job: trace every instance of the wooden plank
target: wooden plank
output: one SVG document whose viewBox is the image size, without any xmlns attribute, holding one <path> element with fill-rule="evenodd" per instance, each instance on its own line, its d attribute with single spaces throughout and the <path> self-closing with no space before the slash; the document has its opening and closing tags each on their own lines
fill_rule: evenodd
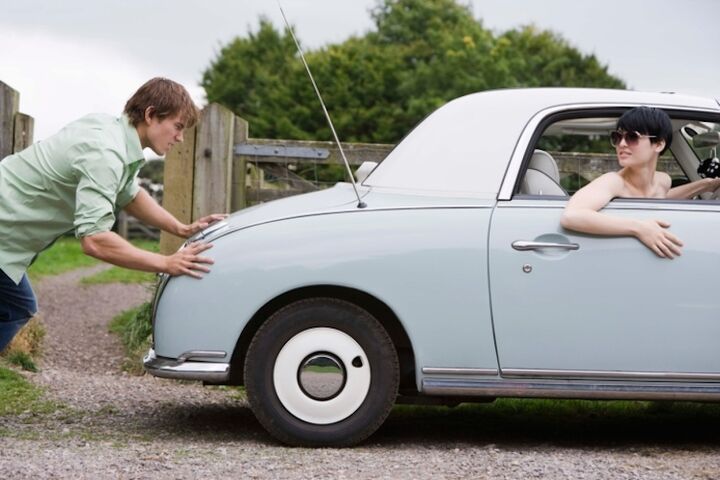
<svg viewBox="0 0 720 480">
<path fill-rule="evenodd" d="M 339 150 L 334 142 L 262 139 L 250 138 L 247 141 L 248 144 L 290 147 L 313 148 L 327 149 L 330 155 L 326 159 L 283 157 L 268 157 L 270 156 L 257 157 L 251 156 L 252 161 L 256 160 L 263 163 L 296 163 L 311 162 L 321 164 L 342 164 L 343 162 Z M 349 163 L 352 165 L 359 165 L 366 161 L 380 162 L 387 156 L 395 145 L 381 144 L 359 143 L 341 143 Z"/>
<path fill-rule="evenodd" d="M 232 179 L 230 189 L 231 202 L 230 211 L 234 212 L 247 206 L 246 186 L 247 162 L 248 157 L 240 155 L 235 155 L 232 159 Z M 248 122 L 241 118 L 236 116 L 235 119 L 235 125 L 233 139 L 235 145 L 241 144 L 247 142 L 249 130 Z"/>
<path fill-rule="evenodd" d="M 13 152 L 18 152 L 23 150 L 31 145 L 33 141 L 34 121 L 33 117 L 22 113 L 17 113 L 15 117 L 14 128 Z"/>
<path fill-rule="evenodd" d="M 0 81 L 0 160 L 13 153 L 15 118 L 19 104 L 19 93 L 4 83 Z"/>
<path fill-rule="evenodd" d="M 265 164 L 260 164 L 263 170 L 277 178 L 282 182 L 288 185 L 290 189 L 295 189 L 304 192 L 308 192 L 317 190 L 320 188 L 312 182 L 307 180 L 279 164 L 267 163 Z"/>
<path fill-rule="evenodd" d="M 128 231 L 129 215 L 123 210 L 121 210 L 118 215 L 117 221 L 118 225 L 117 226 L 117 234 L 125 239 L 128 239 Z"/>
<path fill-rule="evenodd" d="M 197 126 L 185 130 L 183 143 L 177 145 L 167 154 L 164 164 L 164 180 L 163 207 L 176 217 L 181 222 L 189 224 L 192 220 L 194 166 L 196 135 Z M 170 254 L 178 249 L 185 240 L 162 231 L 160 238 L 160 252 L 164 254 Z"/>
<path fill-rule="evenodd" d="M 211 104 L 203 109 L 197 131 L 195 157 L 195 176 L 193 184 L 193 207 L 192 214 L 193 220 L 212 213 L 225 213 L 230 211 L 230 189 L 232 178 L 233 140 L 235 115 L 229 110 L 217 104 Z"/>
<path fill-rule="evenodd" d="M 304 191 L 297 189 L 256 189 L 248 186 L 247 191 L 247 198 L 253 202 L 266 202 L 279 199 L 284 198 L 303 193 L 305 193 Z"/>
</svg>

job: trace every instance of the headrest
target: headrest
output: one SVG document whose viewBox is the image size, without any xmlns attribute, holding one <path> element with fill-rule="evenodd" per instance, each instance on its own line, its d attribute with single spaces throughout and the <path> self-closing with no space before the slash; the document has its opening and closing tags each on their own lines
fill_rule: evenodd
<svg viewBox="0 0 720 480">
<path fill-rule="evenodd" d="M 559 170 L 556 162 L 550 154 L 542 150 L 536 149 L 534 152 L 529 164 L 529 168 L 543 172 L 551 178 L 555 182 L 559 184 L 560 178 Z"/>
</svg>

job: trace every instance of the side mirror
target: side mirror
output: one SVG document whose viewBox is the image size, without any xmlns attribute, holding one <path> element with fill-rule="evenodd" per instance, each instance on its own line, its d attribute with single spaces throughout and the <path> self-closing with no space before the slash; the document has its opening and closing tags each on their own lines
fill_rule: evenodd
<svg viewBox="0 0 720 480">
<path fill-rule="evenodd" d="M 372 171 L 378 164 L 378 162 L 364 161 L 360 166 L 354 173 L 357 183 L 362 183 Z"/>
</svg>

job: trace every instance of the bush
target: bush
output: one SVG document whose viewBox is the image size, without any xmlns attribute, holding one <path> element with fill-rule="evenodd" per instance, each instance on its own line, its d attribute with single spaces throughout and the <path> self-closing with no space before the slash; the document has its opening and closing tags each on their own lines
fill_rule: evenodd
<svg viewBox="0 0 720 480">
<path fill-rule="evenodd" d="M 149 347 L 151 341 L 152 327 L 151 323 L 152 305 L 149 301 L 140 306 L 123 312 L 114 318 L 110 324 L 110 331 L 119 335 L 125 349 L 126 357 L 124 364 L 124 369 L 130 373 L 140 375 L 144 372 L 142 361 L 142 356 Z"/>
<path fill-rule="evenodd" d="M 32 358 L 37 358 L 40 354 L 43 339 L 45 335 L 45 330 L 40 321 L 39 317 L 36 315 L 21 329 L 4 351 L 0 353 L 5 358 L 12 364 L 17 365 L 26 370 L 33 371 L 33 372 L 38 370 Z"/>
</svg>

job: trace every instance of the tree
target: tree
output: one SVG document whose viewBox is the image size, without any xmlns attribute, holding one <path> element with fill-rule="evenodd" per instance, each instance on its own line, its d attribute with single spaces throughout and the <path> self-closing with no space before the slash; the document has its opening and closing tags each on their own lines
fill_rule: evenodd
<svg viewBox="0 0 720 480">
<path fill-rule="evenodd" d="M 469 8 L 455 0 L 380 0 L 371 13 L 376 28 L 361 37 L 352 37 L 341 43 L 306 52 L 307 59 L 342 140 L 395 143 L 426 115 L 450 99 L 472 92 L 496 88 L 528 86 L 583 86 L 624 88 L 623 81 L 610 75 L 594 55 L 584 55 L 556 34 L 529 26 L 496 36 L 473 17 Z M 273 138 L 330 139 L 331 135 L 288 31 L 278 32 L 266 19 L 261 19 L 258 31 L 245 38 L 237 38 L 223 48 L 204 73 L 202 85 L 206 90 L 209 101 L 222 103 L 250 121 L 253 136 Z"/>
<path fill-rule="evenodd" d="M 493 54 L 508 70 L 512 75 L 512 81 L 506 86 L 528 87 L 551 86 L 566 86 L 612 88 L 625 88 L 624 83 L 619 79 L 610 75 L 606 66 L 601 65 L 594 55 L 583 55 L 560 36 L 550 31 L 540 31 L 531 24 L 518 30 L 511 30 L 503 34 L 496 40 Z"/>
</svg>

